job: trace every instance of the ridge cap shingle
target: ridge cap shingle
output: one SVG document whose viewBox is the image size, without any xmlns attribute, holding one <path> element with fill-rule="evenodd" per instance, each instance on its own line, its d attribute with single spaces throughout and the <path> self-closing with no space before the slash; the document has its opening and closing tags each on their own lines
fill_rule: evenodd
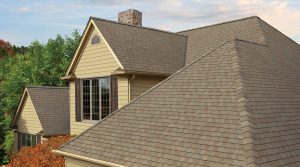
<svg viewBox="0 0 300 167">
<path fill-rule="evenodd" d="M 95 20 L 108 22 L 116 24 L 128 26 L 138 28 L 149 30 L 161 32 L 166 33 L 173 35 L 177 35 L 179 36 L 186 37 L 188 36 L 181 34 L 176 33 L 178 32 L 173 32 L 159 29 L 150 27 L 140 26 L 130 24 L 122 23 L 115 21 L 101 18 L 92 16 L 90 16 L 91 19 L 95 19 Z"/>
<path fill-rule="evenodd" d="M 201 29 L 213 27 L 218 26 L 225 24 L 233 23 L 234 22 L 238 22 L 242 21 L 256 18 L 261 19 L 257 16 L 249 16 L 251 17 L 247 17 L 234 20 L 226 21 L 219 23 L 208 25 L 206 26 L 193 28 L 185 30 L 179 31 L 176 33 L 181 33 L 185 32 L 190 31 Z"/>
</svg>

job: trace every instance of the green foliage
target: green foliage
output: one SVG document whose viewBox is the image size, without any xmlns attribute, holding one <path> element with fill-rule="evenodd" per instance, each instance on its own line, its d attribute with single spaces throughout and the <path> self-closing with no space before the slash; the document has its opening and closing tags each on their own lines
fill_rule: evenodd
<svg viewBox="0 0 300 167">
<path fill-rule="evenodd" d="M 55 39 L 49 39 L 47 43 L 43 44 L 38 41 L 33 41 L 28 48 L 20 47 L 19 50 L 14 47 L 14 49 L 18 50 L 16 56 L 5 56 L 0 63 L 0 113 L 5 114 L 5 122 L 3 126 L 6 128 L 5 132 L 5 143 L 3 147 L 8 158 L 11 153 L 13 140 L 13 133 L 10 129 L 12 120 L 18 105 L 22 93 L 25 87 L 30 85 L 33 86 L 64 86 L 67 84 L 59 78 L 65 75 L 64 74 L 76 50 L 80 39 L 80 35 L 78 31 L 74 31 L 70 37 L 57 35 Z M 3 160 L 0 154 L 0 165 Z M 1 119 L 0 122 L 4 123 Z"/>
</svg>

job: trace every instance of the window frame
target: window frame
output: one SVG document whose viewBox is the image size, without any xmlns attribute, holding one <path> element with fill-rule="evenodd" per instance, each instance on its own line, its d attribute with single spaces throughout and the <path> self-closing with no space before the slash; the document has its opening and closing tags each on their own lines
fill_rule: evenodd
<svg viewBox="0 0 300 167">
<path fill-rule="evenodd" d="M 19 135 L 21 135 L 21 139 L 20 137 L 21 141 L 20 142 L 21 146 L 19 147 L 27 147 L 36 146 L 38 143 L 37 144 L 38 138 L 37 139 L 38 135 L 34 134 L 24 133 L 20 132 Z M 35 143 L 33 143 L 33 138 L 35 138 Z M 29 145 L 28 143 L 29 140 Z"/>
<path fill-rule="evenodd" d="M 111 113 L 111 76 L 102 76 L 104 77 L 88 78 L 84 78 L 80 79 L 80 88 L 81 100 L 80 98 L 81 106 L 81 122 L 93 123 L 97 123 L 103 119 L 102 117 L 102 113 L 101 94 L 102 93 L 101 86 L 101 79 L 107 78 L 109 83 L 108 82 L 109 90 L 109 116 Z M 99 88 L 99 120 L 93 120 L 92 117 L 93 113 L 92 102 L 92 84 L 92 80 L 98 80 Z M 89 80 L 89 84 L 90 98 L 90 119 L 84 119 L 83 104 L 83 81 L 85 80 Z"/>
</svg>

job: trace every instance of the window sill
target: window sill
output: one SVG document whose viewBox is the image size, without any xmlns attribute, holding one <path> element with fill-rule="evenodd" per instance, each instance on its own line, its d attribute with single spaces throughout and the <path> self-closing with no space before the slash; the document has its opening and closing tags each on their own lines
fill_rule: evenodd
<svg viewBox="0 0 300 167">
<path fill-rule="evenodd" d="M 95 124 L 101 121 L 99 120 L 83 120 L 82 123 L 90 123 Z"/>
</svg>

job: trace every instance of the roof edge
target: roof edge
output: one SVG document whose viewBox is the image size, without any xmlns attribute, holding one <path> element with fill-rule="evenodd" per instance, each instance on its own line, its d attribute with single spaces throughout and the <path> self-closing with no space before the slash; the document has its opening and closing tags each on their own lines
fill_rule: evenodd
<svg viewBox="0 0 300 167">
<path fill-rule="evenodd" d="M 251 16 L 247 17 L 234 20 L 222 22 L 220 23 L 209 25 L 201 27 L 194 28 L 181 31 L 176 32 L 178 33 L 182 33 L 184 32 L 191 31 L 201 29 L 212 27 L 221 25 L 230 23 L 237 22 L 241 21 L 255 18 L 257 18 L 261 19 L 257 16 Z"/>
<path fill-rule="evenodd" d="M 164 30 L 154 28 L 141 26 L 134 25 L 123 23 L 121 23 L 116 21 L 105 19 L 92 16 L 89 17 L 92 19 L 103 21 L 112 23 L 117 24 L 128 26 L 139 28 L 146 29 L 150 30 L 157 31 L 165 33 L 170 33 L 168 34 L 176 35 L 184 37 L 188 37 L 186 35 L 175 33 L 177 32 L 172 32 Z"/>
<path fill-rule="evenodd" d="M 50 86 L 28 86 L 25 88 L 29 89 L 27 88 L 33 89 L 37 88 L 38 89 L 42 88 L 45 89 L 70 89 L 68 87 L 64 87 Z"/>
<path fill-rule="evenodd" d="M 51 151 L 57 154 L 58 154 L 72 158 L 73 158 L 86 161 L 97 164 L 102 165 L 104 165 L 110 167 L 125 167 L 127 166 L 117 164 L 110 162 L 105 161 L 92 158 L 90 158 L 78 155 L 73 154 L 58 150 L 53 150 Z"/>
<path fill-rule="evenodd" d="M 15 127 L 17 122 L 19 118 L 21 107 L 22 109 L 25 101 L 25 99 L 28 95 L 29 97 L 29 94 L 26 87 L 25 87 L 22 94 L 21 99 L 19 101 L 17 111 L 15 113 L 14 118 L 12 124 L 13 127 Z"/>
</svg>

